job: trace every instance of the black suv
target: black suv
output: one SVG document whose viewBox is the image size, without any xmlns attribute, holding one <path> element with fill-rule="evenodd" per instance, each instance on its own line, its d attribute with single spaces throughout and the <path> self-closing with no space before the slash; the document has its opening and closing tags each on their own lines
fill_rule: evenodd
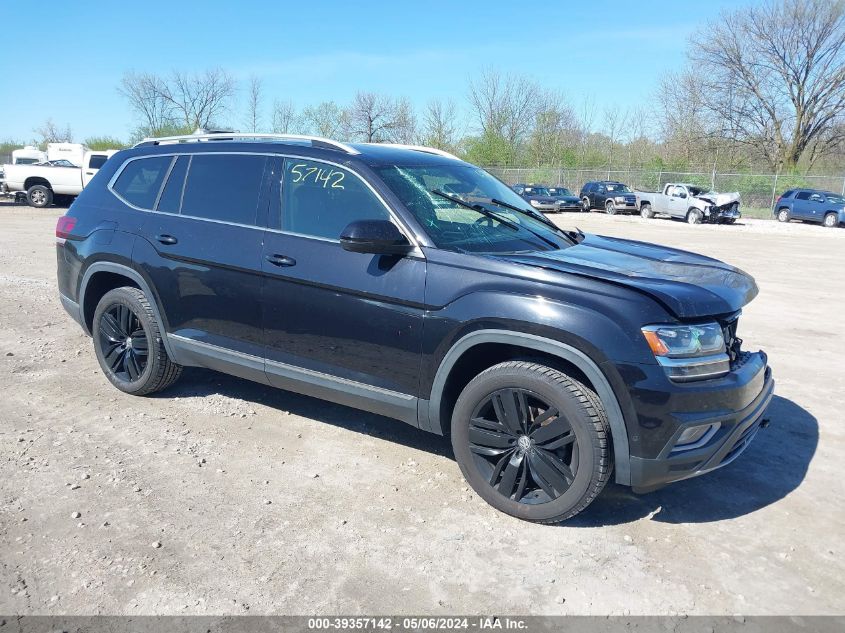
<svg viewBox="0 0 845 633">
<path fill-rule="evenodd" d="M 481 497 L 503 512 L 535 522 L 558 522 L 584 510 L 611 478 L 640 492 L 712 470 L 734 460 L 755 436 L 774 389 L 765 353 L 743 351 L 736 331 L 741 308 L 758 294 L 754 280 L 740 270 L 707 257 L 653 245 L 562 230 L 532 209 L 510 188 L 483 170 L 435 149 L 264 137 L 246 140 L 236 135 L 214 143 L 204 137 L 149 140 L 110 158 L 57 224 L 58 287 L 64 307 L 92 338 L 103 373 L 117 389 L 141 396 L 165 389 L 177 380 L 183 366 L 201 366 L 388 416 L 436 434 L 449 435 L 462 473 Z"/>
<path fill-rule="evenodd" d="M 613 215 L 620 212 L 638 212 L 635 193 L 626 185 L 615 181 L 592 181 L 586 183 L 582 188 L 579 195 L 583 212 L 587 212 L 594 208 L 605 210 L 606 214 Z"/>
</svg>

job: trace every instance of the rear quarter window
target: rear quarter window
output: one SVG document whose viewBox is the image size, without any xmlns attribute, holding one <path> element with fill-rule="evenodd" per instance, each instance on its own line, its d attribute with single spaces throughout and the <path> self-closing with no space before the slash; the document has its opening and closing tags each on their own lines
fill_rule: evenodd
<svg viewBox="0 0 845 633">
<path fill-rule="evenodd" d="M 137 207 L 150 210 L 154 208 L 162 184 L 172 161 L 172 156 L 160 156 L 132 160 L 126 164 L 118 177 L 112 186 L 113 192 L 126 202 Z"/>
</svg>

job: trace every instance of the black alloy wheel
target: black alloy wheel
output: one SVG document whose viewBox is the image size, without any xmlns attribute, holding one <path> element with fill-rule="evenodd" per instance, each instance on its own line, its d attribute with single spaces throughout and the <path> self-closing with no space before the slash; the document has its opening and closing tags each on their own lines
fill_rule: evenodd
<svg viewBox="0 0 845 633">
<path fill-rule="evenodd" d="M 100 315 L 98 334 L 105 364 L 114 377 L 122 382 L 131 383 L 137 381 L 143 374 L 147 367 L 149 350 L 148 338 L 139 318 L 129 307 L 123 304 L 113 304 Z"/>
<path fill-rule="evenodd" d="M 167 351 L 156 313 L 150 301 L 140 289 L 133 287 L 121 287 L 107 292 L 100 300 L 94 313 L 92 332 L 96 356 L 102 370 L 110 382 L 119 390 L 135 395 L 146 395 L 166 389 L 179 378 L 182 368 L 171 359 Z"/>
<path fill-rule="evenodd" d="M 509 388 L 496 391 L 482 401 L 472 416 L 469 429 L 470 450 L 473 454 L 476 468 L 501 495 L 516 502 L 528 504 L 546 503 L 560 497 L 571 486 L 578 468 L 578 447 L 576 435 L 569 423 L 556 408 L 537 394 L 523 388 Z"/>
<path fill-rule="evenodd" d="M 466 480 L 480 497 L 498 510 L 522 519 L 540 523 L 557 523 L 578 514 L 594 500 L 609 479 L 613 464 L 607 415 L 597 394 L 588 386 L 568 376 L 559 370 L 531 360 L 513 360 L 500 363 L 481 372 L 464 387 L 454 407 L 450 432 L 456 460 Z"/>
</svg>

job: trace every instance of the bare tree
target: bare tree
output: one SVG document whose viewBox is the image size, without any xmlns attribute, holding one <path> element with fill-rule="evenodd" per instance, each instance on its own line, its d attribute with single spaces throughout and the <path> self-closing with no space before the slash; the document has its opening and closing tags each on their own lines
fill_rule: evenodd
<svg viewBox="0 0 845 633">
<path fill-rule="evenodd" d="M 428 103 L 423 114 L 422 131 L 422 142 L 426 145 L 444 150 L 453 151 L 459 143 L 458 134 L 456 104 L 450 100 L 445 102 L 434 100 Z"/>
<path fill-rule="evenodd" d="M 477 78 L 471 79 L 469 83 L 469 100 L 483 135 L 492 138 L 500 138 L 506 142 L 512 153 L 515 153 L 519 144 L 527 135 L 533 124 L 534 117 L 538 110 L 537 95 L 542 91 L 535 82 L 525 77 L 510 75 L 503 75 L 489 68 L 482 71 Z"/>
<path fill-rule="evenodd" d="M 292 101 L 280 101 L 276 100 L 273 105 L 272 120 L 272 131 L 275 133 L 288 134 L 300 132 L 303 126 L 303 118 L 297 111 Z"/>
<path fill-rule="evenodd" d="M 326 101 L 313 106 L 306 107 L 303 111 L 303 116 L 305 127 L 316 135 L 328 138 L 346 138 L 349 130 L 349 114 L 333 101 Z"/>
<path fill-rule="evenodd" d="M 397 142 L 408 143 L 413 141 L 416 131 L 416 123 L 410 103 L 405 99 L 394 100 L 388 96 L 367 92 L 357 92 L 349 111 L 349 121 L 352 135 L 366 142 Z"/>
<path fill-rule="evenodd" d="M 393 130 L 388 139 L 389 140 L 396 143 L 409 144 L 415 143 L 417 139 L 417 120 L 412 106 L 409 100 L 405 98 L 399 98 L 395 103 L 393 118 Z"/>
<path fill-rule="evenodd" d="M 606 134 L 608 143 L 608 165 L 612 165 L 614 158 L 614 152 L 617 147 L 622 141 L 627 129 L 628 115 L 628 111 L 623 111 L 617 103 L 613 103 L 605 108 L 603 115 L 603 132 Z"/>
<path fill-rule="evenodd" d="M 559 164 L 564 147 L 571 145 L 576 133 L 577 124 L 575 114 L 564 101 L 562 95 L 554 93 L 540 93 L 535 95 L 537 102 L 537 111 L 534 116 L 533 127 L 530 134 L 528 145 L 529 158 L 534 165 L 538 166 Z"/>
<path fill-rule="evenodd" d="M 155 135 L 161 130 L 173 124 L 173 104 L 163 96 L 166 91 L 164 79 L 151 73 L 126 72 L 123 77 L 117 91 L 125 97 L 136 114 L 140 119 L 140 126 L 150 134 Z"/>
<path fill-rule="evenodd" d="M 806 156 L 809 166 L 841 141 L 842 122 L 845 117 L 845 4 L 840 0 L 771 0 L 765 4 L 745 7 L 722 15 L 719 20 L 702 29 L 691 39 L 689 56 L 698 80 L 697 89 L 720 124 L 722 135 L 735 138 L 759 152 L 773 169 L 794 167 Z"/>
<path fill-rule="evenodd" d="M 246 124 L 249 131 L 258 132 L 261 125 L 261 106 L 263 90 L 263 85 L 261 79 L 254 75 L 250 77 L 247 92 L 247 105 Z"/>
<path fill-rule="evenodd" d="M 47 143 L 66 142 L 73 142 L 73 135 L 70 127 L 68 124 L 63 131 L 55 124 L 51 117 L 42 125 L 33 131 L 41 138 L 41 144 L 46 145 Z"/>
<path fill-rule="evenodd" d="M 163 96 L 173 107 L 181 122 L 190 127 L 206 128 L 218 123 L 229 106 L 235 92 L 235 81 L 227 72 L 218 68 L 195 74 L 174 71 L 167 83 L 163 84 L 164 90 Z"/>
</svg>

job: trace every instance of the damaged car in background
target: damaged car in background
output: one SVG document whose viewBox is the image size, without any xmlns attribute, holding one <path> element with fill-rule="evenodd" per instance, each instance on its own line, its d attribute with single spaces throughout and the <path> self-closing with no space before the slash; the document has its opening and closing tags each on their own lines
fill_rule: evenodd
<svg viewBox="0 0 845 633">
<path fill-rule="evenodd" d="M 634 191 L 641 217 L 649 219 L 658 214 L 667 215 L 673 218 L 684 219 L 690 224 L 711 223 L 733 223 L 742 216 L 739 210 L 740 200 L 740 193 L 717 193 L 696 185 L 683 183 L 666 183 L 662 192 Z"/>
</svg>

